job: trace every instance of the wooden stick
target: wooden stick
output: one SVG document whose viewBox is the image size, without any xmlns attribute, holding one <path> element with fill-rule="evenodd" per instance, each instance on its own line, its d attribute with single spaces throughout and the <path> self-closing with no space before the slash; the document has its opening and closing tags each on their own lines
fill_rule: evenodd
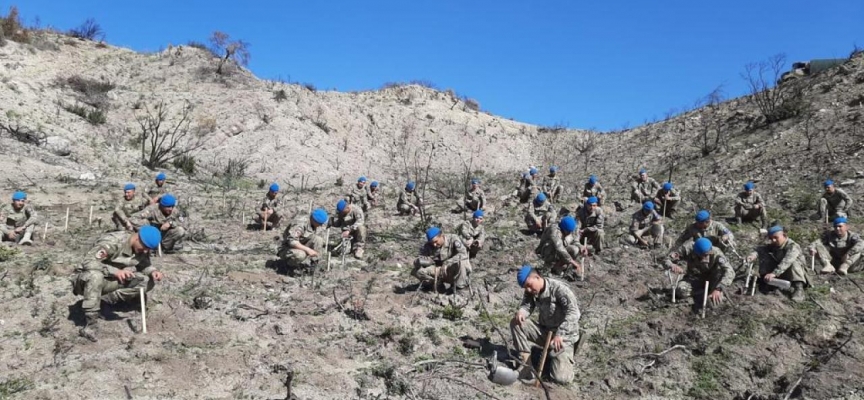
<svg viewBox="0 0 864 400">
<path fill-rule="evenodd" d="M 745 279 L 745 284 L 744 293 L 746 294 L 750 286 L 750 282 L 752 275 L 752 264 L 748 263 L 746 281 Z"/>
<path fill-rule="evenodd" d="M 70 211 L 68 206 L 66 210 L 64 229 L 64 232 L 67 232 L 68 230 L 69 215 Z"/>
<path fill-rule="evenodd" d="M 815 272 L 815 255 L 811 255 L 811 272 Z"/>
<path fill-rule="evenodd" d="M 265 212 L 265 214 L 263 220 L 263 231 L 266 232 L 267 230 L 267 223 L 269 216 L 270 215 Z"/>
<path fill-rule="evenodd" d="M 553 330 L 548 331 L 543 351 L 541 357 L 540 363 L 537 370 L 537 375 L 536 379 L 535 386 L 540 386 L 540 383 L 546 360 L 552 337 L 553 337 Z"/>
<path fill-rule="evenodd" d="M 162 250 L 161 243 L 159 243 L 158 246 L 158 255 L 161 259 L 162 255 Z"/>
<path fill-rule="evenodd" d="M 141 309 L 142 327 L 142 333 L 145 334 L 147 333 L 146 317 L 146 313 L 145 294 L 144 288 L 139 288 L 139 293 Z"/>
<path fill-rule="evenodd" d="M 702 319 L 704 319 L 706 315 L 707 300 L 708 298 L 709 281 L 705 281 L 705 288 L 703 297 L 703 301 L 702 316 L 701 314 Z"/>
<path fill-rule="evenodd" d="M 88 226 L 90 226 L 92 227 L 93 207 L 91 204 L 90 209 L 88 221 Z"/>
<path fill-rule="evenodd" d="M 680 280 L 681 275 L 679 274 L 675 274 L 675 278 L 674 283 L 672 287 L 672 300 L 673 304 L 677 303 L 676 294 L 677 290 L 677 286 Z"/>
<path fill-rule="evenodd" d="M 246 225 L 245 212 L 244 210 L 242 213 L 242 223 L 245 230 Z"/>
<path fill-rule="evenodd" d="M 579 277 L 580 281 L 584 281 L 585 265 L 585 257 L 582 257 L 581 260 L 581 266 L 580 273 Z"/>
<path fill-rule="evenodd" d="M 754 296 L 757 284 L 757 281 L 758 277 L 754 275 L 753 279 L 751 291 L 751 296 Z"/>
<path fill-rule="evenodd" d="M 47 234 L 48 226 L 48 222 L 46 222 L 45 225 L 42 236 L 42 241 L 44 242 L 46 238 Z"/>
</svg>

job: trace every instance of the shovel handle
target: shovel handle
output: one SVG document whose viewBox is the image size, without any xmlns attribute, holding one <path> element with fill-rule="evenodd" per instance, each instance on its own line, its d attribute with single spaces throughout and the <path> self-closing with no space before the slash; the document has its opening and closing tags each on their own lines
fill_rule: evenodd
<svg viewBox="0 0 864 400">
<path fill-rule="evenodd" d="M 535 386 L 540 386 L 540 382 L 542 378 L 542 375 L 546 361 L 552 337 L 554 332 L 551 329 L 547 334 L 543 351 L 541 357 L 540 363 L 538 367 L 537 374 L 537 378 Z"/>
</svg>

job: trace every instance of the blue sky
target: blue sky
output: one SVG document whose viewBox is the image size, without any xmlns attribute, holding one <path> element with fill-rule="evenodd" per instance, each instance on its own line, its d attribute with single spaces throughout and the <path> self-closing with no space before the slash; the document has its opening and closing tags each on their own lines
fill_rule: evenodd
<svg viewBox="0 0 864 400">
<path fill-rule="evenodd" d="M 16 2 L 0 1 L 3 12 L 16 3 L 25 22 L 30 23 L 38 16 L 42 24 L 66 30 L 92 16 L 102 27 L 110 44 L 150 51 L 191 40 L 205 41 L 212 31 L 220 30 L 251 43 L 250 69 L 260 78 L 280 78 L 312 83 L 320 89 L 359 90 L 379 88 L 384 82 L 426 80 L 476 99 L 486 111 L 521 121 L 543 125 L 561 124 L 576 128 L 614 129 L 662 116 L 669 110 L 688 106 L 721 84 L 728 97 L 742 95 L 746 89 L 740 75 L 744 65 L 783 52 L 791 61 L 848 56 L 854 44 L 864 47 L 864 0 L 841 0 L 828 2 L 798 1 L 592 1 L 467 0 L 295 1 L 156 0 L 134 1 L 76 0 L 29 0 Z"/>
</svg>

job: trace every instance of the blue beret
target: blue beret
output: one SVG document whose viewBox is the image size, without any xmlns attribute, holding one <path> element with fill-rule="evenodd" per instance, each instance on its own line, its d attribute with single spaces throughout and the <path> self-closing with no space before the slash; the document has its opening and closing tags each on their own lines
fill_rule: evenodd
<svg viewBox="0 0 864 400">
<path fill-rule="evenodd" d="M 269 191 L 274 192 L 278 192 L 280 189 L 280 187 L 277 182 L 276 184 L 274 181 L 269 187 Z"/>
<path fill-rule="evenodd" d="M 377 181 L 373 181 L 370 183 L 370 187 L 374 188 L 379 186 L 379 183 Z"/>
<path fill-rule="evenodd" d="M 749 181 L 744 185 L 744 189 L 750 191 L 748 190 L 752 190 L 755 188 L 755 184 L 753 182 L 749 182 Z"/>
<path fill-rule="evenodd" d="M 166 174 L 162 172 L 161 172 L 157 174 L 155 180 L 159 181 L 160 180 L 162 181 L 166 180 Z"/>
<path fill-rule="evenodd" d="M 564 217 L 560 220 L 558 225 L 562 232 L 571 232 L 575 231 L 578 224 L 576 220 L 571 216 L 569 215 Z"/>
<path fill-rule="evenodd" d="M 125 191 L 134 190 L 136 189 L 136 185 L 132 183 L 128 183 L 124 185 L 123 190 Z"/>
<path fill-rule="evenodd" d="M 702 222 L 706 221 L 710 219 L 710 215 L 709 211 L 705 210 L 699 210 L 695 215 L 695 221 L 698 222 Z"/>
<path fill-rule="evenodd" d="M 556 173 L 558 171 L 558 167 L 556 166 L 550 166 L 549 171 L 551 173 Z"/>
<path fill-rule="evenodd" d="M 340 213 L 344 211 L 348 204 L 346 200 L 343 199 L 339 201 L 336 206 L 337 212 L 341 212 Z"/>
<path fill-rule="evenodd" d="M 441 234 L 441 229 L 438 227 L 434 227 L 434 226 L 427 229 L 426 234 L 427 241 L 430 241 Z"/>
<path fill-rule="evenodd" d="M 590 205 L 593 204 L 598 204 L 598 198 L 594 196 L 590 196 L 586 201 L 586 203 Z"/>
<path fill-rule="evenodd" d="M 642 209 L 644 211 L 649 211 L 654 210 L 655 206 L 653 202 L 651 201 L 647 201 L 643 204 Z"/>
<path fill-rule="evenodd" d="M 406 184 L 405 189 L 411 191 L 415 189 L 416 185 L 416 183 L 412 181 L 410 181 Z"/>
<path fill-rule="evenodd" d="M 663 190 L 668 191 L 672 190 L 673 186 L 674 185 L 670 182 L 667 182 L 663 184 Z"/>
<path fill-rule="evenodd" d="M 641 168 L 639 171 L 639 174 L 643 174 L 647 173 L 647 170 L 645 168 Z"/>
<path fill-rule="evenodd" d="M 835 227 L 842 224 L 847 224 L 847 218 L 845 217 L 838 217 L 834 220 L 833 224 Z"/>
<path fill-rule="evenodd" d="M 12 196 L 12 200 L 15 201 L 25 200 L 27 197 L 25 192 L 21 191 L 16 191 Z"/>
<path fill-rule="evenodd" d="M 364 176 L 360 176 L 357 181 L 358 182 L 366 182 L 367 180 L 368 179 Z"/>
<path fill-rule="evenodd" d="M 531 265 L 525 263 L 518 272 L 517 275 L 517 282 L 520 288 L 524 287 L 526 281 L 533 269 Z"/>
<path fill-rule="evenodd" d="M 138 232 L 139 237 L 141 241 L 144 246 L 150 249 L 157 249 L 161 243 L 162 237 L 161 233 L 159 229 L 150 225 L 145 225 L 140 228 Z"/>
<path fill-rule="evenodd" d="M 480 180 L 476 178 L 472 178 L 471 180 L 471 184 L 473 184 L 477 185 L 481 183 L 481 181 Z"/>
<path fill-rule="evenodd" d="M 531 175 L 535 175 L 539 172 L 538 171 L 536 168 L 532 167 L 531 167 L 529 171 L 529 174 Z"/>
<path fill-rule="evenodd" d="M 712 247 L 712 242 L 707 238 L 703 237 L 696 240 L 694 244 L 694 250 L 695 254 L 699 255 L 703 255 L 711 251 Z"/>
<path fill-rule="evenodd" d="M 834 185 L 834 181 L 830 179 L 829 179 L 824 182 L 824 187 L 826 187 Z"/>
<path fill-rule="evenodd" d="M 167 207 L 172 207 L 176 206 L 177 201 L 175 197 L 171 194 L 167 194 L 163 196 L 162 196 L 159 201 L 160 206 Z"/>
<path fill-rule="evenodd" d="M 588 177 L 590 178 L 589 179 L 588 181 L 590 184 L 594 184 L 598 181 L 597 180 L 596 176 L 592 175 Z"/>
<path fill-rule="evenodd" d="M 534 200 L 534 203 L 537 205 L 543 204 L 547 199 L 545 194 L 541 192 L 542 193 L 538 193 Z"/>
<path fill-rule="evenodd" d="M 478 210 L 473 213 L 473 218 L 475 219 L 482 218 L 484 217 L 484 213 L 483 210 Z"/>
<path fill-rule="evenodd" d="M 311 219 L 317 223 L 322 225 L 326 223 L 329 217 L 327 213 L 324 209 L 320 208 L 316 208 L 311 214 Z"/>
<path fill-rule="evenodd" d="M 779 232 L 783 232 L 784 230 L 784 228 L 780 225 L 774 225 L 768 229 L 768 235 L 770 236 L 775 234 Z"/>
</svg>

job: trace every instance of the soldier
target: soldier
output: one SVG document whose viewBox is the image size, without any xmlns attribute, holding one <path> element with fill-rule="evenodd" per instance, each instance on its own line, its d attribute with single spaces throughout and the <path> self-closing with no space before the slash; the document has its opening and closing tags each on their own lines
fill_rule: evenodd
<svg viewBox="0 0 864 400">
<path fill-rule="evenodd" d="M 288 225 L 283 234 L 283 241 L 277 254 L 280 259 L 284 260 L 289 267 L 310 269 L 318 262 L 322 251 L 326 250 L 326 229 L 329 218 L 328 214 L 324 209 L 318 208 L 311 212 L 309 218 L 301 218 Z"/>
<path fill-rule="evenodd" d="M 679 191 L 673 187 L 672 182 L 667 182 L 663 184 L 661 189 L 657 191 L 653 199 L 655 207 L 661 215 L 672 218 L 674 218 L 673 214 L 675 213 L 677 205 L 681 199 Z"/>
<path fill-rule="evenodd" d="M 158 204 L 149 206 L 130 217 L 133 226 L 138 227 L 149 225 L 156 227 L 161 231 L 162 237 L 161 248 L 165 251 L 178 251 L 182 249 L 182 241 L 186 235 L 186 231 L 182 224 L 184 221 L 181 210 L 176 206 L 177 200 L 172 194 L 164 194 L 160 199 Z"/>
<path fill-rule="evenodd" d="M 364 213 L 369 210 L 368 191 L 366 185 L 368 179 L 364 176 L 360 176 L 357 181 L 355 186 L 351 187 L 351 190 L 345 196 L 345 200 L 350 204 L 358 204 Z"/>
<path fill-rule="evenodd" d="M 486 238 L 485 230 L 482 224 L 484 217 L 484 210 L 478 210 L 474 212 L 470 221 L 463 221 L 457 229 L 457 232 L 464 244 L 468 249 L 470 258 L 473 259 L 482 248 L 485 242 Z"/>
<path fill-rule="evenodd" d="M 267 225 L 266 229 L 274 228 L 278 226 L 281 220 L 281 215 L 279 212 L 281 198 L 280 200 L 279 196 L 280 186 L 274 182 L 270 186 L 256 213 L 252 220 L 258 225 L 265 229 L 265 220 Z"/>
<path fill-rule="evenodd" d="M 410 180 L 406 185 L 403 192 L 401 192 L 397 202 L 397 209 L 400 215 L 414 215 L 420 212 L 419 211 L 423 201 L 416 192 L 416 183 Z"/>
<path fill-rule="evenodd" d="M 156 175 L 155 179 L 154 184 L 147 187 L 142 192 L 142 196 L 148 200 L 150 205 L 154 205 L 158 203 L 161 197 L 162 196 L 168 193 L 168 189 L 165 185 L 166 181 L 166 174 L 163 172 L 161 172 Z"/>
<path fill-rule="evenodd" d="M 557 203 L 559 199 L 562 192 L 563 187 L 560 182 L 560 179 L 557 175 L 557 171 L 560 169 L 556 166 L 551 166 L 549 169 L 549 175 L 543 179 L 542 186 L 542 190 L 546 195 L 549 200 L 553 203 Z"/>
<path fill-rule="evenodd" d="M 528 174 L 523 174 L 519 189 L 517 190 L 517 194 L 521 203 L 525 203 L 529 201 L 539 193 L 538 183 L 536 177 L 538 173 L 538 169 L 532 166 L 529 170 Z"/>
<path fill-rule="evenodd" d="M 21 245 L 32 245 L 31 237 L 35 228 L 39 222 L 38 215 L 29 203 L 25 192 L 19 191 L 13 194 L 11 204 L 4 205 L 0 212 L 0 241 L 7 241 L 16 242 Z"/>
<path fill-rule="evenodd" d="M 132 183 L 127 183 L 124 187 L 123 195 L 118 201 L 112 215 L 112 220 L 117 230 L 122 230 L 133 231 L 134 227 L 129 219 L 130 216 L 140 211 L 149 205 L 149 201 L 143 200 L 135 197 L 136 191 L 136 186 Z"/>
<path fill-rule="evenodd" d="M 558 224 L 552 226 L 544 232 L 537 247 L 535 248 L 535 252 L 544 262 L 544 267 L 550 268 L 552 273 L 558 275 L 562 274 L 571 266 L 579 273 L 582 267 L 576 260 L 577 255 L 587 255 L 587 247 L 580 246 L 576 237 L 577 235 L 578 222 L 571 216 L 564 216 Z"/>
<path fill-rule="evenodd" d="M 466 192 L 462 207 L 460 207 L 460 212 L 463 208 L 471 211 L 484 210 L 486 202 L 484 191 L 480 188 L 481 182 L 478 178 L 473 178 L 471 181 L 471 185 L 470 190 Z"/>
<path fill-rule="evenodd" d="M 444 234 L 439 227 L 431 227 L 426 232 L 427 243 L 422 247 L 419 257 L 414 261 L 411 275 L 420 280 L 422 285 L 430 285 L 437 281 L 446 284 L 450 284 L 453 294 L 462 296 L 467 293 L 468 277 L 471 271 L 471 266 L 468 252 L 464 244 L 458 236 L 453 234 Z M 438 287 L 433 289 L 437 291 Z"/>
<path fill-rule="evenodd" d="M 591 175 L 585 185 L 584 185 L 581 197 L 580 202 L 584 203 L 588 198 L 592 197 L 596 197 L 598 206 L 602 208 L 605 196 L 605 192 L 602 186 L 598 181 L 597 176 Z"/>
<path fill-rule="evenodd" d="M 547 335 L 552 334 L 549 344 L 550 378 L 558 384 L 568 384 L 574 379 L 574 346 L 580 339 L 579 321 L 581 316 L 576 297 L 568 285 L 560 281 L 543 277 L 529 265 L 522 266 L 517 275 L 517 282 L 524 292 L 520 306 L 510 324 L 514 346 L 519 353 L 523 364 L 529 366 L 531 349 L 535 345 L 544 346 Z M 531 369 L 524 366 L 520 372 L 520 379 L 527 380 L 532 378 Z M 529 316 L 538 309 L 539 317 L 537 322 L 532 321 Z"/>
<path fill-rule="evenodd" d="M 547 201 L 546 195 L 542 192 L 537 194 L 534 200 L 529 206 L 526 212 L 525 218 L 525 222 L 529 231 L 533 234 L 537 233 L 541 233 L 550 225 L 554 223 L 557 218 L 557 214 L 553 204 L 549 201 Z"/>
<path fill-rule="evenodd" d="M 704 295 L 704 282 L 709 282 L 709 297 L 715 305 L 722 301 L 722 292 L 731 285 L 735 277 L 734 270 L 720 249 L 712 246 L 711 240 L 702 236 L 694 241 L 690 241 L 670 253 L 665 263 L 667 268 L 674 274 L 684 274 L 683 279 L 678 283 L 677 290 L 681 298 L 692 298 L 694 291 Z M 680 261 L 685 262 L 687 267 L 686 271 L 676 263 Z"/>
<path fill-rule="evenodd" d="M 832 180 L 827 180 L 824 184 L 825 191 L 819 201 L 818 209 L 821 220 L 826 222 L 834 219 L 838 217 L 848 217 L 848 210 L 850 210 L 853 202 L 849 195 L 844 190 L 837 188 Z"/>
<path fill-rule="evenodd" d="M 678 238 L 671 249 L 676 249 L 683 245 L 689 241 L 694 241 L 699 238 L 706 238 L 710 240 L 713 246 L 718 248 L 722 251 L 726 251 L 734 239 L 732 232 L 724 225 L 720 222 L 712 219 L 710 213 L 706 210 L 700 210 L 695 215 L 695 222 L 688 227 Z"/>
<path fill-rule="evenodd" d="M 373 207 L 377 207 L 378 203 L 378 199 L 381 197 L 381 193 L 379 185 L 379 182 L 375 181 L 370 182 L 369 190 L 367 193 L 367 200 L 370 209 Z"/>
<path fill-rule="evenodd" d="M 367 233 L 363 211 L 355 204 L 350 204 L 344 199 L 337 202 L 337 215 L 330 226 L 342 228 L 341 238 L 346 239 L 351 239 L 351 249 L 356 259 L 362 259 Z"/>
<path fill-rule="evenodd" d="M 137 233 L 121 231 L 108 233 L 100 238 L 87 254 L 84 260 L 76 269 L 72 278 L 73 293 L 84 297 L 81 306 L 87 321 L 78 333 L 92 342 L 97 342 L 96 331 L 101 303 L 114 304 L 135 299 L 139 296 L 139 289 L 143 287 L 147 293 L 154 287 L 156 281 L 161 281 L 164 276 L 150 261 L 149 252 L 157 248 L 162 239 L 159 229 L 151 226 L 143 226 Z"/>
<path fill-rule="evenodd" d="M 739 193 L 735 201 L 735 214 L 737 223 L 748 222 L 759 218 L 762 230 L 767 227 L 767 214 L 765 209 L 765 205 L 760 194 L 755 192 L 755 184 L 752 182 L 747 182 L 744 186 L 744 191 Z"/>
<path fill-rule="evenodd" d="M 632 216 L 628 235 L 624 237 L 624 244 L 635 245 L 642 247 L 650 247 L 649 243 L 645 240 L 644 236 L 649 233 L 653 237 L 654 247 L 659 247 L 661 243 L 658 242 L 658 238 L 662 236 L 664 231 L 663 220 L 659 213 L 656 212 L 653 201 L 648 200 L 644 203 L 641 209 L 635 212 Z"/>
<path fill-rule="evenodd" d="M 823 267 L 819 273 L 827 274 L 834 273 L 836 266 L 838 275 L 847 275 L 847 273 L 860 271 L 862 267 L 861 263 L 859 262 L 864 251 L 864 242 L 857 233 L 849 232 L 846 217 L 837 217 L 833 223 L 834 229 L 823 234 L 821 240 L 814 241 L 810 246 L 809 251 L 812 257 L 818 254 L 818 259 Z"/>
<path fill-rule="evenodd" d="M 639 170 L 638 175 L 631 184 L 631 200 L 642 204 L 648 201 L 653 201 L 653 196 L 661 187 L 657 181 L 649 177 L 646 169 L 643 168 Z"/>
<path fill-rule="evenodd" d="M 793 289 L 792 300 L 798 302 L 805 300 L 804 287 L 808 280 L 806 274 L 804 257 L 799 245 L 787 236 L 782 226 L 776 225 L 768 228 L 768 236 L 771 244 L 760 246 L 746 258 L 746 262 L 753 262 L 759 258 L 759 273 L 763 281 L 767 283 L 776 278 L 790 281 Z"/>
<path fill-rule="evenodd" d="M 600 253 L 605 246 L 605 238 L 604 225 L 605 219 L 602 208 L 599 207 L 599 200 L 592 196 L 587 199 L 584 207 L 580 208 L 577 213 L 578 219 L 582 227 L 579 235 L 585 238 L 585 244 L 592 246 L 595 253 Z"/>
</svg>

